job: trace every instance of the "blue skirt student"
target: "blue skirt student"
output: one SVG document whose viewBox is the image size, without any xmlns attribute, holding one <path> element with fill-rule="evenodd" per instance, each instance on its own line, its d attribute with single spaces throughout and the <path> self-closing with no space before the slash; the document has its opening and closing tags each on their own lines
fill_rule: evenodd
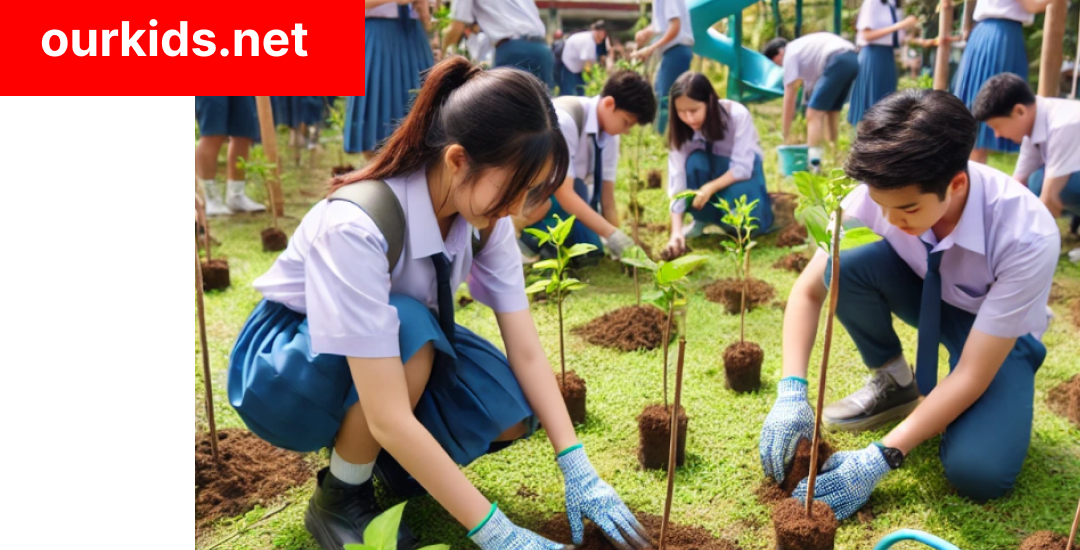
<svg viewBox="0 0 1080 550">
<path fill-rule="evenodd" d="M 918 23 L 913 16 L 898 22 L 897 7 L 894 0 L 863 0 L 856 24 L 859 68 L 857 77 L 852 87 L 849 104 L 848 121 L 854 126 L 861 120 L 865 111 L 889 94 L 896 91 L 898 81 L 895 51 L 903 43 L 902 29 L 912 27 Z M 869 40 L 867 33 L 887 32 L 892 31 Z"/>
<path fill-rule="evenodd" d="M 494 61 L 496 67 L 513 67 L 528 71 L 545 83 L 550 88 L 554 88 L 554 57 L 551 49 L 546 42 L 543 37 L 532 37 L 525 39 L 505 39 L 496 44 Z"/>
<path fill-rule="evenodd" d="M 195 96 L 195 112 L 200 134 L 207 136 L 229 136 L 247 138 L 259 143 L 260 133 L 255 96 Z"/>
<path fill-rule="evenodd" d="M 421 74 L 433 65 L 433 54 L 422 24 L 408 6 L 383 5 L 366 11 L 365 26 L 365 95 L 348 97 L 345 117 L 344 148 L 347 153 L 372 152 L 390 135 L 409 111 L 413 91 L 420 88 Z M 394 8 L 388 16 L 385 12 L 385 8 Z"/>
<path fill-rule="evenodd" d="M 730 233 L 735 230 L 721 221 L 724 214 L 720 209 L 713 206 L 722 199 L 733 205 L 735 200 L 745 196 L 748 204 L 757 199 L 758 203 L 752 214 L 758 220 L 754 223 L 759 227 L 754 234 L 764 233 L 770 230 L 774 221 L 770 198 L 767 191 L 761 157 L 755 155 L 753 162 L 753 170 L 750 178 L 734 183 L 720 191 L 713 193 L 708 206 L 697 210 L 691 206 L 692 199 L 686 198 L 687 211 L 693 219 L 695 229 L 715 225 Z M 713 154 L 708 147 L 690 153 L 685 164 L 686 190 L 700 190 L 708 183 L 721 177 L 731 169 L 731 157 Z"/>
<path fill-rule="evenodd" d="M 659 102 L 657 121 L 657 129 L 666 129 L 670 108 L 669 103 L 669 92 L 676 79 L 681 75 L 689 70 L 693 55 L 691 46 L 683 44 L 678 44 L 668 48 L 662 55 L 661 62 L 657 72 L 655 84 L 655 92 Z"/>
<path fill-rule="evenodd" d="M 283 125 L 296 130 L 302 125 L 313 126 L 324 120 L 325 102 L 324 96 L 270 96 L 275 125 Z"/>
</svg>

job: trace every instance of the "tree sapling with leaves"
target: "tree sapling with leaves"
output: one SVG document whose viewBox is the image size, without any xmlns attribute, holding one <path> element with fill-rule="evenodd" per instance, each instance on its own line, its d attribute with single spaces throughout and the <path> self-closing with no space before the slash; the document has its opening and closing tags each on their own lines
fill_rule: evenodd
<svg viewBox="0 0 1080 550">
<path fill-rule="evenodd" d="M 363 531 L 363 544 L 354 543 L 344 544 L 344 550 L 398 550 L 398 530 L 407 502 L 401 502 L 374 518 Z M 444 544 L 437 544 L 421 547 L 416 550 L 449 550 L 451 546 Z"/>
<path fill-rule="evenodd" d="M 203 230 L 203 246 L 206 256 L 206 261 L 200 263 L 200 280 L 204 291 L 223 290 L 231 286 L 228 261 L 222 258 L 214 259 L 212 255 L 211 246 L 213 240 L 211 236 L 209 222 L 206 213 L 206 201 L 196 192 L 197 225 L 201 225 Z M 198 180 L 195 187 L 199 185 Z"/>
<path fill-rule="evenodd" d="M 331 168 L 331 176 L 334 177 L 356 170 L 352 164 L 347 164 L 344 155 L 345 102 L 347 100 L 343 97 L 337 97 L 334 102 L 327 105 L 328 109 L 328 134 L 336 133 L 335 141 L 340 140 L 340 143 L 335 147 L 338 164 Z"/>
<path fill-rule="evenodd" d="M 572 421 L 576 424 L 584 424 L 586 413 L 586 384 L 574 371 L 567 372 L 565 360 L 563 302 L 569 292 L 584 288 L 586 285 L 577 279 L 567 275 L 567 269 L 572 258 L 586 254 L 596 249 L 594 245 L 587 243 L 578 243 L 568 248 L 563 245 L 575 221 L 574 215 L 564 220 L 556 215 L 556 225 L 552 227 L 548 226 L 546 232 L 533 228 L 523 229 L 538 238 L 540 247 L 550 242 L 557 249 L 557 257 L 537 262 L 531 266 L 535 269 L 549 271 L 548 278 L 532 283 L 525 291 L 529 294 L 534 294 L 542 291 L 555 299 L 558 312 L 561 374 L 559 378 L 560 388 Z"/>
<path fill-rule="evenodd" d="M 723 354 L 724 367 L 728 388 L 740 393 L 755 391 L 761 387 L 761 370 L 764 354 L 759 344 L 745 341 L 745 323 L 748 288 L 750 277 L 750 251 L 757 243 L 751 239 L 752 232 L 757 229 L 757 219 L 751 215 L 759 200 L 755 200 L 747 203 L 747 195 L 743 195 L 732 204 L 722 198 L 713 205 L 725 213 L 721 221 L 733 229 L 734 234 L 727 234 L 728 240 L 723 241 L 724 249 L 734 261 L 736 268 L 736 279 L 739 280 L 740 340 L 726 348 Z"/>
<path fill-rule="evenodd" d="M 238 158 L 237 163 L 252 179 L 266 182 L 275 168 L 273 164 L 268 161 L 260 148 L 252 150 L 249 159 Z M 267 209 L 271 214 L 272 227 L 262 230 L 261 235 L 263 250 L 269 252 L 278 252 L 284 250 L 288 244 L 288 236 L 278 227 L 277 216 L 273 207 Z"/>
</svg>

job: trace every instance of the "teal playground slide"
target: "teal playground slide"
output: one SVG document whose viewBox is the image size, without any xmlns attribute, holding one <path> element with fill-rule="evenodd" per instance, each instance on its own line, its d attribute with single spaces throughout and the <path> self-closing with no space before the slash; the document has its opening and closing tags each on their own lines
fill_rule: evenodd
<svg viewBox="0 0 1080 550">
<path fill-rule="evenodd" d="M 758 0 L 689 0 L 689 8 L 695 43 L 693 50 L 695 54 L 718 61 L 730 67 L 730 73 L 727 97 L 740 102 L 757 102 L 783 97 L 783 70 L 760 53 L 742 46 L 742 10 L 754 4 Z M 731 18 L 728 25 L 730 35 L 725 36 L 710 27 L 723 18 Z"/>
</svg>

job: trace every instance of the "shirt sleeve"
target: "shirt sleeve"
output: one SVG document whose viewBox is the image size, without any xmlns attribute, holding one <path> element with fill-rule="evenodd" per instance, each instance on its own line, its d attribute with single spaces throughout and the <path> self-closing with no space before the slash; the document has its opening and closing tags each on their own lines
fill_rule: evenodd
<svg viewBox="0 0 1080 550">
<path fill-rule="evenodd" d="M 471 294 L 475 299 L 491 308 L 496 312 L 512 312 L 528 309 L 529 303 L 525 293 L 524 274 L 521 263 L 521 257 L 511 220 L 507 217 L 497 221 L 488 242 L 473 260 L 467 280 Z"/>
<path fill-rule="evenodd" d="M 668 0 L 663 3 L 663 10 L 662 17 L 665 23 L 672 21 L 670 20 L 680 18 L 681 4 L 685 3 L 685 0 Z M 669 25 L 665 24 L 665 30 Z"/>
<path fill-rule="evenodd" d="M 572 178 L 583 177 L 576 174 L 575 168 L 577 153 L 579 149 L 579 130 L 572 116 L 568 113 L 562 110 L 557 110 L 558 122 L 569 152 L 569 161 L 567 173 L 567 177 Z"/>
<path fill-rule="evenodd" d="M 381 235 L 370 232 L 357 223 L 344 223 L 329 228 L 313 241 L 305 266 L 305 296 L 312 351 L 359 358 L 400 357 L 398 332 L 400 325 L 396 309 L 389 304 L 390 280 L 385 241 Z"/>
<path fill-rule="evenodd" d="M 620 148 L 620 136 L 609 136 L 602 153 L 602 181 L 610 181 L 615 182 L 617 178 L 617 171 Z"/>
<path fill-rule="evenodd" d="M 1013 178 L 1019 181 L 1023 181 L 1032 174 L 1036 170 L 1042 166 L 1043 162 L 1040 154 L 1029 138 L 1025 137 L 1022 142 L 1018 159 L 1013 174 Z"/>
<path fill-rule="evenodd" d="M 469 25 L 475 21 L 475 17 L 473 7 L 473 0 L 453 0 L 450 10 L 449 16 L 451 20 L 462 22 Z"/>
<path fill-rule="evenodd" d="M 1050 129 L 1046 144 L 1049 148 L 1048 157 L 1046 161 L 1045 176 L 1044 181 L 1052 177 L 1068 176 L 1075 172 L 1080 171 L 1080 125 L 1064 125 L 1059 127 Z"/>
<path fill-rule="evenodd" d="M 871 4 L 874 3 L 880 3 L 879 0 L 863 0 L 859 10 L 855 28 L 857 32 L 866 29 L 873 29 L 872 22 L 873 16 Z"/>
<path fill-rule="evenodd" d="M 783 64 L 783 71 L 784 75 L 783 80 L 785 86 L 789 85 L 794 82 L 802 78 L 799 73 L 799 62 L 796 51 L 790 51 L 790 43 L 785 54 Z"/>
<path fill-rule="evenodd" d="M 755 147 L 759 142 L 759 135 L 754 125 L 749 110 L 743 105 L 736 103 L 731 103 L 731 119 L 735 132 L 729 168 L 736 181 L 748 180 L 752 176 L 756 156 Z"/>
<path fill-rule="evenodd" d="M 683 148 L 676 150 L 669 150 L 668 161 L 668 193 L 671 200 L 670 211 L 674 213 L 685 213 L 686 209 L 686 199 L 681 199 L 677 200 L 673 197 L 687 188 L 685 167 L 686 159 L 686 155 L 684 151 L 685 143 Z"/>
<path fill-rule="evenodd" d="M 1045 329 L 1047 315 L 1046 308 L 1060 250 L 1060 238 L 1055 235 L 1026 243 L 1018 243 L 1015 250 L 1005 255 L 1000 262 L 1001 269 L 995 273 L 996 278 L 980 308 L 974 323 L 974 328 L 990 335 L 1005 338 L 1019 337 Z"/>
</svg>

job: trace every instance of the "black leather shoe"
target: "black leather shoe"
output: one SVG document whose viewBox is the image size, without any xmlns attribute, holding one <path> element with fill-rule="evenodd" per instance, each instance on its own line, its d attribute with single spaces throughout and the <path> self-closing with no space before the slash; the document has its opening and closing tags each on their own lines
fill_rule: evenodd
<svg viewBox="0 0 1080 550">
<path fill-rule="evenodd" d="M 427 491 L 388 453 L 384 450 L 379 453 L 375 463 L 374 474 L 383 486 L 398 497 L 409 498 L 426 495 Z"/>
<path fill-rule="evenodd" d="M 317 475 L 318 485 L 309 502 L 304 521 L 305 526 L 323 550 L 341 550 L 344 544 L 363 544 L 363 532 L 369 523 L 383 511 L 376 501 L 373 482 L 370 480 L 358 486 L 346 484 L 329 473 L 329 468 L 323 468 Z M 419 542 L 403 521 L 399 526 L 398 537 L 398 550 L 414 550 Z"/>
</svg>

